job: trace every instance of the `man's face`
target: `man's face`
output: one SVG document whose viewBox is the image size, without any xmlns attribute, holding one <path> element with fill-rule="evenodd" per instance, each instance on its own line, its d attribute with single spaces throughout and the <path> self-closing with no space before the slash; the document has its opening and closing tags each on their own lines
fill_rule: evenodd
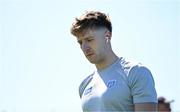
<svg viewBox="0 0 180 112">
<path fill-rule="evenodd" d="M 107 29 L 103 28 L 99 28 L 101 29 L 93 29 L 95 30 L 91 29 L 87 30 L 82 34 L 84 35 L 79 36 L 77 39 L 84 54 L 89 61 L 94 64 L 100 63 L 104 59 L 106 51 L 107 51 L 107 44 L 106 33 Z"/>
</svg>

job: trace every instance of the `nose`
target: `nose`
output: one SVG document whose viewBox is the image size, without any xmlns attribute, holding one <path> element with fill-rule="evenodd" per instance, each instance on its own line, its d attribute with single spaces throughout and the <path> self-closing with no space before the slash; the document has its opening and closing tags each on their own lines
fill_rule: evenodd
<svg viewBox="0 0 180 112">
<path fill-rule="evenodd" d="M 89 43 L 87 41 L 83 41 L 81 47 L 83 51 L 87 52 L 90 48 Z"/>
</svg>

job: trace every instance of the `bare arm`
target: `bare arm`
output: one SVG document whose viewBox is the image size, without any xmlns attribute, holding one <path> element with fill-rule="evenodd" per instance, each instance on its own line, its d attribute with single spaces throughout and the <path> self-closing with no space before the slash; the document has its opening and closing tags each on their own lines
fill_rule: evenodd
<svg viewBox="0 0 180 112">
<path fill-rule="evenodd" d="M 136 103 L 135 105 L 134 103 L 135 112 L 144 111 L 153 112 L 157 111 L 157 104 L 155 103 Z"/>
</svg>

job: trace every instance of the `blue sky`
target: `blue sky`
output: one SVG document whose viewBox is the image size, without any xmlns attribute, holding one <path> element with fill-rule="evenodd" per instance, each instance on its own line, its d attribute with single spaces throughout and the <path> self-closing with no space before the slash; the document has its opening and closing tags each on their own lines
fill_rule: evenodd
<svg viewBox="0 0 180 112">
<path fill-rule="evenodd" d="M 0 92 L 0 112 L 81 112 L 81 103 L 78 94 L 78 87 L 82 80 L 96 68 L 87 61 L 80 49 L 75 37 L 70 34 L 70 28 L 73 21 L 76 16 L 79 16 L 87 10 L 96 10 L 108 13 L 112 21 L 113 29 L 112 46 L 117 55 L 125 57 L 131 60 L 140 62 L 148 67 L 152 71 L 156 85 L 158 96 L 164 96 L 169 100 L 175 99 L 175 101 L 172 105 L 172 109 L 175 111 L 180 111 L 179 104 L 180 106 L 180 96 L 179 98 L 180 88 L 179 84 L 180 80 L 180 50 L 180 41 L 179 32 L 180 2 L 175 0 L 115 0 L 68 0 L 64 1 L 54 0 L 7 0 L 5 1 L 1 0 L 0 3 Z"/>
</svg>

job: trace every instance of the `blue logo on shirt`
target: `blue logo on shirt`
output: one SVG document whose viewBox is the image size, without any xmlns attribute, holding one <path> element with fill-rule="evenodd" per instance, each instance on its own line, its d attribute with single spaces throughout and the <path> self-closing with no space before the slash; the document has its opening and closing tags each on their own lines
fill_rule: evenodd
<svg viewBox="0 0 180 112">
<path fill-rule="evenodd" d="M 86 90 L 85 91 L 84 95 L 85 95 L 89 94 L 92 90 L 92 87 L 91 87 Z"/>
<path fill-rule="evenodd" d="M 114 86 L 116 82 L 116 80 L 111 80 L 107 83 L 107 87 L 110 88 Z"/>
</svg>

